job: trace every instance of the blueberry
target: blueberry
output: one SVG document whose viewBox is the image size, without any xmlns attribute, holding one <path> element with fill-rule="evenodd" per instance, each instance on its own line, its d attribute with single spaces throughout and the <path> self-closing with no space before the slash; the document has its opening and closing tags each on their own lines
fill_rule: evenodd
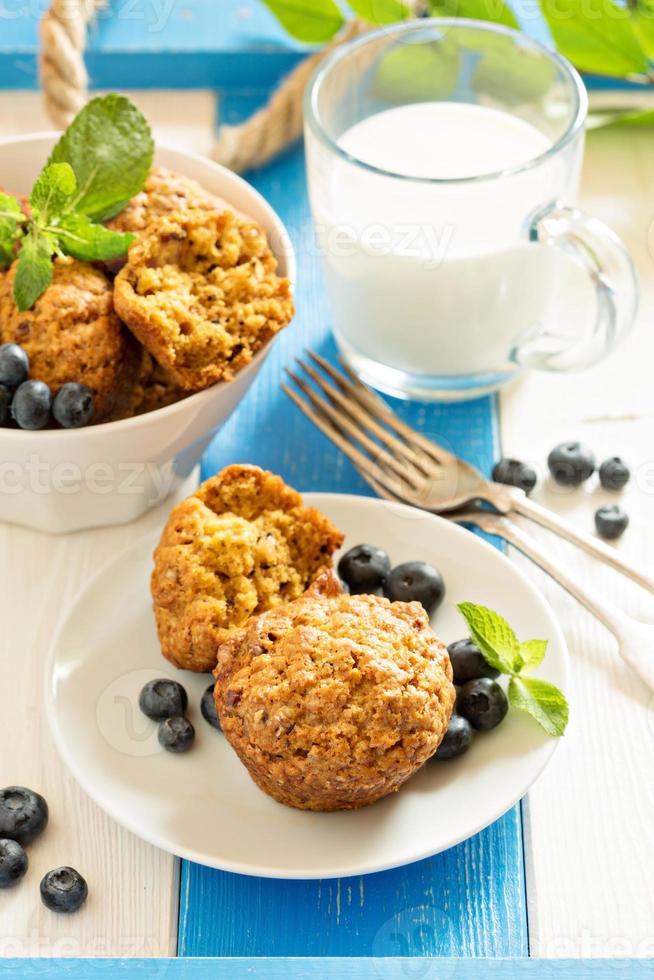
<svg viewBox="0 0 654 980">
<path fill-rule="evenodd" d="M 139 707 L 146 716 L 157 721 L 177 715 L 184 715 L 188 704 L 187 694 L 183 686 L 176 681 L 165 678 L 160 678 L 148 682 L 143 688 L 139 697 Z"/>
<path fill-rule="evenodd" d="M 27 788 L 19 786 L 11 786 L 0 790 L 0 838 L 9 838 L 23 845 L 29 844 L 42 833 L 47 824 L 49 815 L 47 803 L 41 795 Z"/>
<path fill-rule="evenodd" d="M 495 678 L 499 675 L 499 671 L 489 665 L 476 645 L 470 639 L 466 638 L 452 643 L 448 646 L 448 651 L 452 665 L 455 685 L 462 685 L 469 681 L 483 677 Z"/>
<path fill-rule="evenodd" d="M 15 343 L 0 344 L 0 383 L 10 388 L 16 388 L 26 380 L 29 369 L 29 359 L 25 350 Z"/>
<path fill-rule="evenodd" d="M 50 419 L 52 396 L 50 389 L 44 382 L 36 380 L 23 381 L 14 394 L 11 406 L 11 412 L 12 416 L 20 428 L 28 430 L 36 430 L 41 429 L 47 425 Z"/>
<path fill-rule="evenodd" d="M 527 495 L 535 488 L 537 481 L 537 475 L 535 471 L 531 466 L 516 459 L 508 458 L 502 458 L 494 466 L 492 472 L 492 478 L 495 482 L 512 486 L 522 489 Z"/>
<path fill-rule="evenodd" d="M 52 407 L 52 413 L 56 421 L 64 428 L 78 428 L 87 425 L 92 419 L 94 410 L 93 393 L 86 385 L 75 383 L 65 383 L 59 390 L 54 399 Z"/>
<path fill-rule="evenodd" d="M 88 887 L 86 881 L 79 872 L 70 867 L 61 867 L 50 871 L 44 876 L 40 884 L 40 891 L 43 904 L 51 911 L 63 913 L 71 913 L 77 911 L 84 903 L 88 895 Z"/>
<path fill-rule="evenodd" d="M 453 714 L 444 737 L 438 749 L 432 758 L 436 761 L 446 761 L 457 757 L 465 753 L 471 745 L 473 736 L 473 730 L 468 720 L 460 715 Z"/>
<path fill-rule="evenodd" d="M 554 480 L 560 485 L 573 487 L 578 486 L 590 477 L 595 469 L 595 458 L 591 450 L 583 444 L 578 442 L 569 442 L 558 445 L 550 452 L 547 461 L 550 472 Z"/>
<path fill-rule="evenodd" d="M 613 457 L 604 461 L 599 468 L 599 477 L 601 485 L 607 490 L 618 491 L 622 490 L 626 485 L 630 478 L 630 470 L 620 457 Z"/>
<path fill-rule="evenodd" d="M 462 686 L 457 701 L 457 712 L 469 721 L 473 728 L 480 730 L 489 730 L 499 725 L 506 715 L 508 710 L 508 701 L 504 690 L 493 679 L 482 677 L 468 682 Z"/>
<path fill-rule="evenodd" d="M 4 385 L 0 385 L 0 425 L 3 425 L 10 420 L 10 409 L 12 398 L 12 394 L 10 389 Z"/>
<path fill-rule="evenodd" d="M 195 730 L 190 721 L 180 715 L 166 718 L 159 723 L 158 738 L 160 745 L 168 751 L 175 753 L 182 753 L 188 751 L 192 746 L 195 736 Z"/>
<path fill-rule="evenodd" d="M 216 709 L 214 693 L 215 689 L 215 685 L 211 684 L 207 688 L 203 694 L 201 702 L 201 713 L 204 719 L 211 725 L 220 731 L 221 727 L 220 721 Z"/>
<path fill-rule="evenodd" d="M 16 841 L 9 839 L 0 839 L 0 889 L 8 888 L 18 882 L 26 873 L 28 866 L 28 858 L 22 846 Z"/>
<path fill-rule="evenodd" d="M 361 544 L 352 548 L 341 557 L 338 564 L 338 572 L 341 578 L 348 585 L 351 594 L 371 593 L 382 587 L 391 569 L 390 561 L 386 552 L 379 548 L 368 544 Z"/>
<path fill-rule="evenodd" d="M 428 563 L 420 561 L 411 561 L 399 565 L 392 569 L 384 585 L 384 594 L 393 601 L 419 601 L 430 616 L 442 601 L 445 593 L 445 586 L 440 572 Z"/>
<path fill-rule="evenodd" d="M 599 508 L 595 514 L 595 524 L 598 535 L 607 540 L 614 540 L 620 537 L 626 529 L 629 523 L 629 518 L 626 512 L 622 508 L 617 505 L 607 505 Z"/>
</svg>

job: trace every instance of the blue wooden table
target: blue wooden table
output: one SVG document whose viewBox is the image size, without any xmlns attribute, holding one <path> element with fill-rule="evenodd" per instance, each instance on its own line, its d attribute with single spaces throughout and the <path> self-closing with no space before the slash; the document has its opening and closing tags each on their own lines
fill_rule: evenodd
<svg viewBox="0 0 654 980">
<path fill-rule="evenodd" d="M 88 965 L 72 961 L 31 966 L 41 975 L 94 976 L 105 967 L 108 976 L 136 977 L 154 975 L 171 978 L 321 976 L 326 980 L 378 976 L 383 980 L 415 977 L 483 980 L 487 976 L 559 978 L 572 975 L 569 964 L 530 963 L 521 810 L 519 805 L 484 832 L 441 855 L 392 871 L 358 878 L 324 881 L 274 881 L 223 873 L 184 862 L 180 875 L 179 957 L 358 957 L 358 962 L 270 963 L 243 960 L 227 963 L 127 961 Z M 113 3 L 113 17 L 102 17 L 92 39 L 88 62 L 94 85 L 102 88 L 207 86 L 219 90 L 221 122 L 237 122 L 264 101 L 275 83 L 303 54 L 287 41 L 265 10 L 244 18 L 239 0 L 189 0 L 183 5 L 174 3 L 164 19 L 156 20 L 155 6 L 141 5 L 141 20 L 127 17 L 125 3 Z M 271 166 L 247 176 L 281 214 L 298 250 L 297 317 L 280 338 L 253 389 L 213 443 L 203 462 L 204 478 L 230 462 L 249 461 L 277 472 L 298 489 L 371 493 L 347 461 L 289 403 L 279 388 L 283 370 L 308 345 L 331 358 L 334 354 L 318 259 L 306 245 L 309 216 L 302 150 L 297 147 Z M 499 453 L 496 402 L 491 397 L 460 406 L 396 406 L 402 416 L 487 472 Z M 36 26 L 33 14 L 4 17 L 0 6 L 0 87 L 24 88 L 36 85 Z M 415 960 L 373 965 L 368 957 L 442 957 L 437 966 Z M 651 964 L 632 961 L 625 976 L 652 976 Z M 574 976 L 603 977 L 602 964 L 584 967 L 575 963 Z M 0 963 L 0 975 L 17 976 L 18 964 Z M 460 957 L 487 957 L 490 962 L 465 963 Z M 496 958 L 518 958 L 500 964 Z"/>
</svg>

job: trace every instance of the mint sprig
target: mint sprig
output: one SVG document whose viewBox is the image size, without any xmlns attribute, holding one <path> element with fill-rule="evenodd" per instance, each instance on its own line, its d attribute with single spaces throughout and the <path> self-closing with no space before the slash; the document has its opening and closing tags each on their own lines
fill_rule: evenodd
<svg viewBox="0 0 654 980">
<path fill-rule="evenodd" d="M 545 657 L 548 641 L 536 639 L 520 642 L 514 631 L 500 614 L 484 606 L 464 601 L 457 607 L 466 621 L 472 639 L 490 666 L 510 677 L 508 695 L 511 706 L 531 715 L 549 735 L 562 736 L 566 729 L 569 717 L 569 706 L 564 694 L 554 685 L 539 678 L 524 676 L 539 666 Z"/>
<path fill-rule="evenodd" d="M 0 266 L 8 266 L 18 256 L 13 296 L 20 311 L 29 310 L 53 279 L 52 261 L 55 256 L 67 255 L 85 261 L 109 261 L 124 255 L 135 236 L 111 231 L 99 223 L 119 213 L 143 187 L 152 163 L 154 147 L 149 126 L 139 110 L 124 96 L 110 95 L 94 99 L 80 112 L 60 139 L 34 185 L 29 198 L 29 214 L 24 214 L 16 198 L 0 193 Z"/>
</svg>

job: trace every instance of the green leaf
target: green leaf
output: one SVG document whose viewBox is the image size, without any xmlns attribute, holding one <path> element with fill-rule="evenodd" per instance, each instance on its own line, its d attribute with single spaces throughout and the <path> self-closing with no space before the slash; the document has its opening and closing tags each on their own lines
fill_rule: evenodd
<svg viewBox="0 0 654 980">
<path fill-rule="evenodd" d="M 18 260 L 14 285 L 14 297 L 19 310 L 24 311 L 30 309 L 52 281 L 53 272 L 52 265 L 53 246 L 49 237 L 32 230 L 23 240 Z"/>
<path fill-rule="evenodd" d="M 632 21 L 635 34 L 645 54 L 650 61 L 654 61 L 654 0 L 630 0 L 627 5 L 632 13 Z"/>
<path fill-rule="evenodd" d="M 518 20 L 512 10 L 501 0 L 430 0 L 430 14 L 435 17 L 441 16 L 465 18 L 493 22 L 513 28 L 519 28 Z"/>
<path fill-rule="evenodd" d="M 399 0 L 348 0 L 349 5 L 356 15 L 362 20 L 372 24 L 391 24 L 406 19 L 411 15 L 407 6 Z"/>
<path fill-rule="evenodd" d="M 77 188 L 77 183 L 73 169 L 68 163 L 57 163 L 46 166 L 37 179 L 30 195 L 30 205 L 46 224 L 53 215 L 59 214 L 69 206 Z"/>
<path fill-rule="evenodd" d="M 623 77 L 635 74 L 645 74 L 648 69 L 648 62 L 634 29 L 632 17 L 627 8 L 619 6 L 610 0 L 595 0 L 590 6 L 586 0 L 540 0 L 541 8 L 549 26 L 557 48 L 581 70 L 616 77 Z"/>
<path fill-rule="evenodd" d="M 548 640 L 531 639 L 520 644 L 520 653 L 523 660 L 523 671 L 529 671 L 538 667 L 542 662 L 545 656 L 548 644 Z"/>
<path fill-rule="evenodd" d="M 569 718 L 569 708 L 567 700 L 561 691 L 554 684 L 535 678 L 512 678 L 509 684 L 508 694 L 510 704 L 515 708 L 531 715 L 549 735 L 561 736 L 565 733 Z"/>
<path fill-rule="evenodd" d="M 591 111 L 589 118 L 588 128 L 590 132 L 611 127 L 626 126 L 648 128 L 654 126 L 654 110 L 620 109 L 613 108 L 604 110 L 599 109 Z"/>
<path fill-rule="evenodd" d="M 455 88 L 459 77 L 460 53 L 457 45 L 446 38 L 434 44 L 400 44 L 390 48 L 382 55 L 371 81 L 370 93 L 372 97 L 392 103 L 398 103 L 435 100 L 447 98 Z"/>
<path fill-rule="evenodd" d="M 510 46 L 492 48 L 483 54 L 474 69 L 472 77 L 472 84 L 475 92 L 500 100 L 505 103 L 517 105 L 538 100 L 546 94 L 555 79 L 556 68 L 549 58 L 526 57 L 512 42 Z"/>
<path fill-rule="evenodd" d="M 78 187 L 74 208 L 97 221 L 104 221 L 120 212 L 133 197 L 142 189 L 152 164 L 154 145 L 149 125 L 137 107 L 124 96 L 112 94 L 93 99 L 75 118 L 54 148 L 48 163 L 68 163 L 74 171 Z"/>
<path fill-rule="evenodd" d="M 344 24 L 343 14 L 334 0 L 262 0 L 269 10 L 273 13 L 287 32 L 300 41 L 319 44 L 330 40 Z"/>
<path fill-rule="evenodd" d="M 112 231 L 101 225 L 93 223 L 84 215 L 73 212 L 63 216 L 57 226 L 51 230 L 57 237 L 62 250 L 66 254 L 83 261 L 108 261 L 123 256 L 136 236 Z"/>
<path fill-rule="evenodd" d="M 467 622 L 472 638 L 489 664 L 504 674 L 513 674 L 519 672 L 524 664 L 520 649 L 520 644 L 514 632 L 504 618 L 489 608 L 464 601 L 457 607 Z"/>
<path fill-rule="evenodd" d="M 23 215 L 17 198 L 0 192 L 0 266 L 5 267 L 11 264 L 15 257 L 15 243 L 19 234 L 19 224 L 18 219 Z"/>
</svg>

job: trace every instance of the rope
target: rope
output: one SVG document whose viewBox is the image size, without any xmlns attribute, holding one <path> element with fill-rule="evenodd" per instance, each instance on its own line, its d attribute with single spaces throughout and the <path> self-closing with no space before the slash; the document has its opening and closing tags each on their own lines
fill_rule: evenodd
<svg viewBox="0 0 654 980">
<path fill-rule="evenodd" d="M 302 130 L 302 99 L 305 86 L 313 70 L 333 49 L 370 29 L 369 25 L 352 19 L 328 46 L 305 59 L 283 80 L 266 105 L 243 123 L 235 126 L 223 125 L 211 153 L 216 161 L 238 172 L 265 164 L 301 136 Z M 58 128 L 65 128 L 85 104 L 88 97 L 88 77 L 84 62 L 87 28 L 106 0 L 53 0 L 42 18 L 40 29 L 42 45 L 40 72 L 46 111 Z M 421 4 L 423 0 L 414 0 L 415 5 Z"/>
</svg>

